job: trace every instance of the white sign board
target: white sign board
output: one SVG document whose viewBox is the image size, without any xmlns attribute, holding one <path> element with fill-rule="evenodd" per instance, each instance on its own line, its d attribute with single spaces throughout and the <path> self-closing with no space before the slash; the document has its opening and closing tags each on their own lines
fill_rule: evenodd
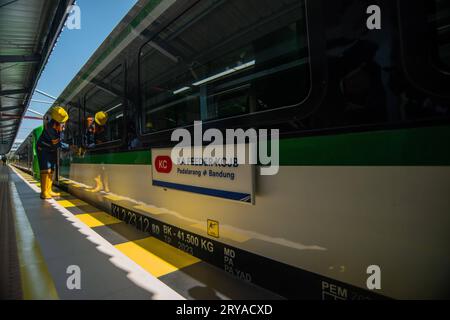
<svg viewBox="0 0 450 320">
<path fill-rule="evenodd" d="M 248 203 L 254 204 L 254 165 L 248 164 L 237 164 L 235 160 L 234 163 L 210 164 L 206 161 L 193 161 L 186 164 L 182 163 L 178 164 L 171 159 L 171 154 L 172 148 L 162 149 L 152 149 L 152 184 L 156 186 L 223 198 Z"/>
</svg>

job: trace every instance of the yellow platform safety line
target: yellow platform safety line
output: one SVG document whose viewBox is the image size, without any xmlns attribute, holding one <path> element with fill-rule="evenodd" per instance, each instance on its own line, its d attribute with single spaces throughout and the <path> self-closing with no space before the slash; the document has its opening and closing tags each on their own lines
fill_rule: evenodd
<svg viewBox="0 0 450 320">
<path fill-rule="evenodd" d="M 79 206 L 88 205 L 87 203 L 82 200 L 78 199 L 72 199 L 68 200 L 59 200 L 56 202 L 65 208 L 75 207 Z"/>
<path fill-rule="evenodd" d="M 74 216 L 77 218 L 89 227 L 93 228 L 96 227 L 114 224 L 123 222 L 120 220 L 115 218 L 108 214 L 104 212 L 94 212 L 92 213 L 78 214 Z"/>
<path fill-rule="evenodd" d="M 123 243 L 114 246 L 147 271 L 156 277 L 160 277 L 191 265 L 200 262 L 201 260 L 169 245 L 153 237 L 149 237 L 144 239 Z"/>
</svg>

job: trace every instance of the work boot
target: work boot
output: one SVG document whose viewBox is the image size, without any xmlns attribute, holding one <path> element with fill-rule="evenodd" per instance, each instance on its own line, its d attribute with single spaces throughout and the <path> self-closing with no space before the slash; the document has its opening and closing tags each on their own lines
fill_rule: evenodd
<svg viewBox="0 0 450 320">
<path fill-rule="evenodd" d="M 50 199 L 52 198 L 48 191 L 49 177 L 49 173 L 41 173 L 41 191 L 40 198 L 43 199 Z"/>
<path fill-rule="evenodd" d="M 51 197 L 60 197 L 61 195 L 60 193 L 56 192 L 55 193 L 52 189 L 53 181 L 53 171 L 50 175 L 49 173 L 49 180 L 48 193 L 49 193 Z"/>
</svg>

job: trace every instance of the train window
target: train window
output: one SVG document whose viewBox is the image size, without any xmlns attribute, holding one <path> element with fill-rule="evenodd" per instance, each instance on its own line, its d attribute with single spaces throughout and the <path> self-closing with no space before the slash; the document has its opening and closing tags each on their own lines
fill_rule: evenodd
<svg viewBox="0 0 450 320">
<path fill-rule="evenodd" d="M 440 118 L 449 116 L 448 100 L 450 96 L 449 88 L 450 84 L 450 6 L 449 1 L 437 0 L 421 0 L 416 1 L 398 1 L 399 23 L 401 40 L 400 45 L 406 81 L 421 92 L 413 95 L 409 94 L 407 100 L 411 100 L 414 107 L 409 109 L 413 111 L 406 115 L 408 119 Z"/>
<path fill-rule="evenodd" d="M 335 0 L 326 2 L 326 10 L 324 10 L 324 23 L 326 39 L 326 48 L 328 76 L 327 91 L 324 102 L 311 115 L 303 124 L 309 129 L 318 129 L 341 128 L 370 125 L 384 123 L 398 119 L 399 111 L 390 85 L 391 71 L 396 64 L 392 51 L 392 35 L 396 32 L 395 23 L 392 19 L 395 3 L 383 5 L 383 29 L 368 33 L 366 25 L 367 16 L 366 12 L 369 5 L 373 3 L 368 0 Z"/>
<path fill-rule="evenodd" d="M 428 22 L 430 25 L 434 34 L 434 38 L 433 55 L 435 63 L 439 68 L 446 70 L 450 70 L 450 2 L 442 0 L 435 0 L 433 1 L 428 1 Z"/>
<path fill-rule="evenodd" d="M 124 96 L 124 73 L 121 65 L 115 69 L 107 76 L 101 80 L 91 80 L 93 87 L 86 95 L 85 102 L 85 122 L 84 127 L 86 131 L 84 135 L 84 144 L 91 147 L 97 146 L 114 141 L 121 140 L 123 135 Z M 104 126 L 94 125 L 95 115 L 99 112 L 103 112 L 107 114 L 107 120 Z M 93 134 L 90 140 L 89 134 Z"/>
<path fill-rule="evenodd" d="M 140 54 L 140 69 L 143 130 L 145 134 L 192 124 L 195 119 L 205 121 L 232 117 L 285 107 L 299 105 L 307 96 L 310 90 L 310 78 L 304 0 L 264 1 L 263 6 L 260 0 L 231 0 L 227 1 L 202 1 L 179 18 L 143 47 Z"/>
<path fill-rule="evenodd" d="M 394 79 L 395 88 L 399 97 L 399 104 L 401 108 L 404 120 L 409 121 L 437 121 L 448 120 L 450 113 L 449 93 L 450 81 L 450 66 L 449 62 L 450 36 L 449 20 L 450 16 L 450 5 L 448 1 L 434 0 L 424 0 L 420 1 L 398 1 L 400 35 L 401 39 L 400 43 L 402 64 L 403 68 L 402 73 L 398 73 Z"/>
</svg>

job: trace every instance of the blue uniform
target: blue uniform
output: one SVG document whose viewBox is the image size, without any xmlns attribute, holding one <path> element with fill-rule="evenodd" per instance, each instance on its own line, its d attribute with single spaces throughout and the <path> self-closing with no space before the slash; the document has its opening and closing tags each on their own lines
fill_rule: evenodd
<svg viewBox="0 0 450 320">
<path fill-rule="evenodd" d="M 85 144 L 87 147 L 91 147 L 91 146 L 95 145 L 95 138 L 94 134 L 95 128 L 93 124 L 91 124 L 87 129 L 87 131 L 85 137 Z"/>
<path fill-rule="evenodd" d="M 45 125 L 44 130 L 37 142 L 37 147 L 38 159 L 40 170 L 49 170 L 54 171 L 56 166 L 57 154 L 58 147 L 64 150 L 69 150 L 69 145 L 63 142 L 62 141 L 62 132 L 59 125 L 56 121 L 52 120 Z"/>
<path fill-rule="evenodd" d="M 107 140 L 106 131 L 104 126 L 100 126 L 94 123 L 88 127 L 85 137 L 85 143 L 88 148 L 92 148 L 99 144 L 103 143 L 108 141 Z"/>
</svg>

